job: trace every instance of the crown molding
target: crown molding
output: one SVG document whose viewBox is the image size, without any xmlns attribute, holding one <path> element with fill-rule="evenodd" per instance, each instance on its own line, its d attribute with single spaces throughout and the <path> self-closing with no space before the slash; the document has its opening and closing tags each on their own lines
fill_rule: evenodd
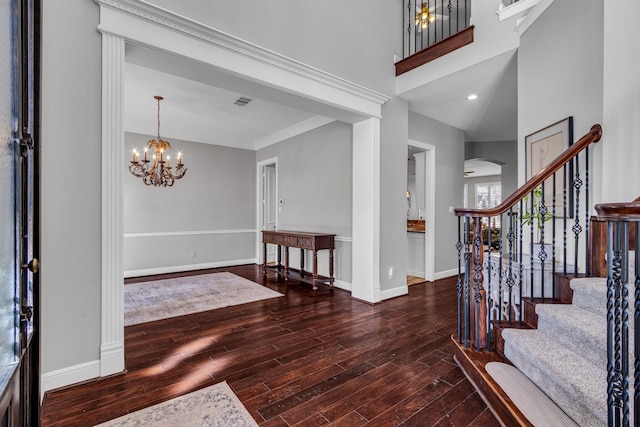
<svg viewBox="0 0 640 427">
<path fill-rule="evenodd" d="M 315 116 L 289 127 L 274 133 L 254 142 L 254 148 L 256 151 L 266 147 L 277 143 L 304 133 L 325 125 L 334 121 L 334 119 L 328 118 L 321 116 Z"/>
<path fill-rule="evenodd" d="M 141 41 L 137 34 L 142 30 L 136 25 L 131 25 L 130 18 L 151 24 L 157 28 L 165 28 L 174 34 L 186 36 L 250 60 L 259 62 L 263 65 L 301 78 L 314 85 L 319 85 L 319 92 L 328 88 L 339 92 L 344 96 L 358 98 L 349 102 L 346 108 L 368 117 L 381 117 L 380 108 L 390 97 L 328 73 L 231 35 L 154 5 L 142 0 L 94 0 L 101 7 L 101 20 L 98 30 L 104 34 L 113 34 L 128 40 Z M 242 76 L 252 80 L 251 76 Z M 116 12 L 110 14 L 105 11 Z M 341 103 L 335 105 L 345 106 Z"/>
</svg>

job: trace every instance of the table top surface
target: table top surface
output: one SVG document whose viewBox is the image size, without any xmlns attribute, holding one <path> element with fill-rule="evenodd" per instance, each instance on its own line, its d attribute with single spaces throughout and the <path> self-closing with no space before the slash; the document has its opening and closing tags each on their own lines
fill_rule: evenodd
<svg viewBox="0 0 640 427">
<path fill-rule="evenodd" d="M 336 234 L 325 233 L 313 232 L 295 231 L 285 230 L 262 230 L 262 234 L 267 234 L 290 235 L 294 236 L 315 237 L 336 236 Z"/>
</svg>

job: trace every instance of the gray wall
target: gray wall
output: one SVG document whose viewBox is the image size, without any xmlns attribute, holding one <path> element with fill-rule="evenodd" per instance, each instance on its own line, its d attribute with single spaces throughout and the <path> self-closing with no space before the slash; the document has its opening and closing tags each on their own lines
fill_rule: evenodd
<svg viewBox="0 0 640 427">
<path fill-rule="evenodd" d="M 602 123 L 603 115 L 603 0 L 585 2 L 580 0 L 566 0 L 554 2 L 521 37 L 518 53 L 518 140 L 519 164 L 524 165 L 524 142 L 525 136 L 569 116 L 574 118 L 574 140 L 580 139 L 595 123 Z M 593 146 L 594 170 L 591 171 L 594 183 L 601 183 L 602 143 Z M 524 166 L 519 173 L 519 181 L 524 183 Z"/>
<path fill-rule="evenodd" d="M 465 142 L 465 160 L 472 159 L 479 159 L 496 160 L 504 163 L 501 168 L 501 179 L 499 179 L 502 185 L 502 191 L 503 199 L 512 194 L 518 187 L 518 148 L 517 141 L 479 141 L 475 142 Z"/>
<path fill-rule="evenodd" d="M 457 269 L 457 253 L 454 246 L 457 239 L 457 219 L 454 214 L 449 212 L 449 206 L 461 207 L 462 201 L 464 166 L 464 131 L 426 117 L 410 112 L 409 117 L 409 139 L 430 144 L 435 146 L 435 161 L 436 165 L 435 182 L 436 193 L 435 198 L 435 246 L 436 250 L 435 269 L 436 274 Z"/>
<path fill-rule="evenodd" d="M 171 187 L 162 188 L 144 185 L 141 179 L 125 172 L 124 181 L 124 224 L 125 238 L 124 267 L 126 272 L 158 268 L 182 271 L 194 268 L 202 268 L 202 264 L 212 264 L 233 261 L 241 261 L 255 258 L 256 190 L 254 151 L 171 139 L 172 149 L 169 153 L 174 165 L 177 151 L 181 151 L 188 170 L 185 176 Z M 131 149 L 137 147 L 139 153 L 152 136 L 130 133 L 125 133 L 125 161 L 131 160 Z M 153 252 L 155 256 L 149 256 L 149 248 L 160 248 L 164 250 Z M 130 235 L 133 233 L 147 233 L 143 236 Z"/>
<path fill-rule="evenodd" d="M 630 37 L 630 29 L 636 26 L 636 20 L 640 13 L 640 3 L 636 0 L 605 1 L 604 20 L 604 59 L 604 107 L 602 152 L 603 150 L 602 197 L 596 197 L 594 202 L 627 202 L 640 196 L 640 169 L 637 164 L 640 157 L 640 79 L 640 57 L 637 53 L 638 45 L 638 36 Z"/>
<path fill-rule="evenodd" d="M 408 121 L 407 102 L 395 97 L 383 106 L 383 119 L 381 123 L 380 166 L 380 286 L 381 292 L 387 290 L 406 286 L 407 258 L 406 221 L 407 205 L 406 197 L 407 183 L 407 150 L 408 136 L 407 125 Z M 389 267 L 394 267 L 395 273 L 393 279 L 389 278 Z M 387 297 L 382 293 L 383 298 Z"/>
<path fill-rule="evenodd" d="M 100 339 L 101 253 L 101 36 L 96 30 L 99 20 L 99 12 L 96 3 L 81 0 L 67 0 L 54 2 L 43 2 L 42 71 L 42 130 L 41 199 L 41 237 L 42 329 L 42 352 L 41 365 L 43 373 L 97 360 L 99 356 Z"/>
<path fill-rule="evenodd" d="M 339 280 L 351 283 L 352 197 L 352 129 L 351 125 L 337 121 L 262 149 L 256 152 L 256 162 L 277 157 L 277 191 L 279 199 L 285 199 L 278 216 L 278 228 L 286 230 L 328 232 L 337 234 L 335 257 L 335 277 Z M 321 274 L 327 274 L 324 250 L 319 255 L 319 270 Z M 291 251 L 293 267 L 297 262 L 297 251 Z"/>
</svg>

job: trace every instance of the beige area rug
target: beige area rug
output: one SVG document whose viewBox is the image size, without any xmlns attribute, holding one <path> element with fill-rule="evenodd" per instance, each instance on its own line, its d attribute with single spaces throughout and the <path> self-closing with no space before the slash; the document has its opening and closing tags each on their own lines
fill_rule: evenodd
<svg viewBox="0 0 640 427">
<path fill-rule="evenodd" d="M 241 427 L 258 426 L 249 413 L 225 381 L 214 385 L 132 413 L 99 425 L 101 427 L 149 426 L 156 427 L 202 427 L 206 426 L 225 427 Z"/>
<path fill-rule="evenodd" d="M 124 296 L 125 326 L 133 325 L 157 320 L 189 314 L 271 298 L 278 297 L 284 295 L 266 287 L 228 272 L 216 273 L 130 284 L 124 285 Z"/>
</svg>

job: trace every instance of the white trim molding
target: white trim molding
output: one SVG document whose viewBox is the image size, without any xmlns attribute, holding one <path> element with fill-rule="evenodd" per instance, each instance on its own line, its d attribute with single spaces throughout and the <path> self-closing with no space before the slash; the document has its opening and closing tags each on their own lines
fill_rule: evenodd
<svg viewBox="0 0 640 427">
<path fill-rule="evenodd" d="M 124 300 L 123 277 L 123 233 L 124 223 L 123 184 L 124 132 L 123 119 L 125 44 L 124 39 L 110 34 L 102 34 L 102 198 L 101 295 L 101 320 L 100 375 L 105 376 L 121 372 L 125 369 L 124 360 Z"/>
<path fill-rule="evenodd" d="M 184 231 L 172 231 L 150 232 L 136 232 L 124 233 L 125 238 L 154 237 L 181 236 L 204 235 L 227 234 L 234 234 L 255 233 L 257 229 L 231 229 L 229 230 L 206 230 Z"/>
<path fill-rule="evenodd" d="M 210 262 L 208 263 L 192 264 L 180 265 L 154 268 L 124 271 L 124 277 L 126 278 L 146 276 L 171 273 L 206 269 L 227 267 L 241 265 L 256 264 L 257 260 L 254 258 L 250 258 L 244 259 Z"/>
<path fill-rule="evenodd" d="M 407 295 L 408 293 L 408 287 L 407 285 L 403 285 L 398 287 L 386 290 L 380 292 L 380 301 L 385 300 L 401 296 Z"/>
<path fill-rule="evenodd" d="M 507 6 L 506 7 L 502 1 L 498 6 L 498 9 L 496 13 L 499 17 L 499 21 L 502 21 L 527 11 L 536 6 L 536 4 L 541 0 L 520 0 Z"/>
<path fill-rule="evenodd" d="M 313 117 L 260 139 L 254 142 L 254 150 L 259 150 L 269 146 L 294 137 L 335 121 L 334 119 L 321 116 L 315 116 Z"/>
<path fill-rule="evenodd" d="M 43 397 L 45 392 L 59 388 L 67 385 L 85 381 L 100 376 L 101 366 L 101 361 L 99 360 L 89 362 L 42 374 L 41 394 L 40 399 Z"/>
<path fill-rule="evenodd" d="M 453 276 L 455 276 L 459 273 L 457 268 L 455 269 L 448 270 L 437 272 L 436 271 L 435 275 L 434 280 L 437 280 Z M 464 269 L 463 267 L 462 273 L 464 273 Z"/>
<path fill-rule="evenodd" d="M 526 31 L 543 13 L 553 2 L 555 0 L 539 0 L 526 16 L 517 22 L 516 27 L 517 33 L 520 38 Z"/>
<path fill-rule="evenodd" d="M 261 47 L 141 0 L 95 0 L 100 7 L 100 24 L 98 28 L 101 33 L 115 35 L 142 45 L 170 53 L 174 53 L 216 67 L 236 76 L 310 99 L 314 99 L 320 103 L 353 112 L 362 118 L 371 117 L 381 118 L 381 106 L 391 98 L 359 85 Z"/>
</svg>

